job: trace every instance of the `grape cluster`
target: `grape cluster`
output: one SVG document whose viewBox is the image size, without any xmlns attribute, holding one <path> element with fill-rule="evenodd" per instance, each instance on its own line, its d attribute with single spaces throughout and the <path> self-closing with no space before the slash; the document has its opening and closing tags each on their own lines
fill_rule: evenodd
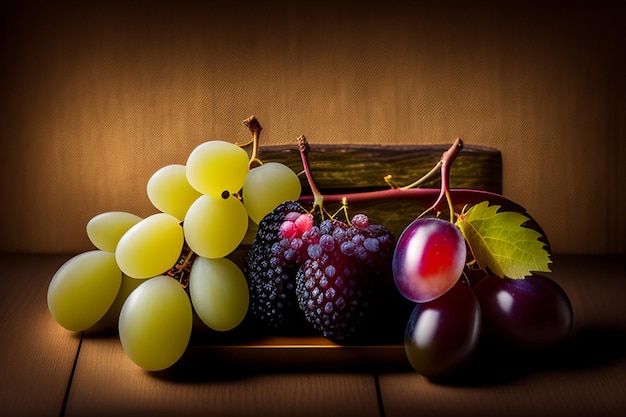
<svg viewBox="0 0 626 417">
<path fill-rule="evenodd" d="M 462 234 L 455 224 L 442 219 L 424 217 L 414 221 L 401 233 L 393 257 L 393 273 L 395 283 L 400 293 L 416 304 L 407 322 L 405 337 L 405 350 L 409 361 L 416 371 L 431 379 L 446 378 L 467 364 L 476 351 L 480 341 L 510 349 L 536 350 L 555 346 L 566 338 L 571 328 L 573 315 L 570 302 L 566 294 L 558 284 L 545 276 L 534 274 L 523 279 L 512 279 L 489 275 L 476 281 L 461 279 L 467 259 L 466 243 Z"/>
<path fill-rule="evenodd" d="M 202 143 L 191 152 L 185 165 L 174 164 L 163 167 L 152 175 L 147 184 L 148 199 L 159 212 L 143 218 L 127 212 L 113 211 L 94 216 L 87 224 L 87 234 L 96 249 L 75 256 L 62 265 L 51 279 L 47 297 L 49 309 L 56 321 L 68 330 L 79 331 L 106 326 L 105 319 L 116 323 L 122 345 L 129 358 L 146 370 L 161 370 L 173 365 L 183 354 L 190 340 L 194 312 L 208 328 L 218 331 L 231 330 L 240 324 L 247 315 L 250 302 L 248 283 L 242 269 L 228 257 L 244 240 L 252 226 L 283 201 L 299 199 L 301 191 L 300 179 L 288 166 L 272 162 L 251 168 L 251 160 L 245 150 L 233 143 L 215 140 Z"/>
<path fill-rule="evenodd" d="M 252 310 L 257 317 L 271 326 L 284 328 L 287 317 L 296 321 L 303 316 L 312 327 L 331 340 L 342 341 L 355 336 L 374 310 L 378 298 L 389 285 L 391 278 L 391 261 L 395 240 L 391 232 L 381 225 L 370 225 L 368 216 L 361 214 L 355 215 L 349 224 L 336 219 L 326 219 L 316 224 L 314 217 L 299 206 L 294 210 L 287 212 L 289 206 L 296 203 L 285 203 L 261 222 L 258 234 L 246 258 L 246 272 L 252 287 L 251 300 L 258 300 Z"/>
</svg>

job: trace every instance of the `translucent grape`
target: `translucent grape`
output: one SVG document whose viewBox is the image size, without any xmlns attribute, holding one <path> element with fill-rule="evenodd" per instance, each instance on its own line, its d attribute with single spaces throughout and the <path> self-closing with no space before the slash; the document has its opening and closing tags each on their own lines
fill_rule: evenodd
<svg viewBox="0 0 626 417">
<path fill-rule="evenodd" d="M 112 211 L 99 214 L 90 219 L 86 226 L 86 231 L 90 240 L 98 249 L 110 252 L 114 252 L 119 241 L 124 234 L 133 226 L 143 219 L 135 214 L 118 211 Z"/>
<path fill-rule="evenodd" d="M 150 178 L 147 184 L 147 195 L 154 207 L 163 212 L 171 215 L 182 221 L 189 207 L 201 194 L 189 184 L 186 175 L 186 166 L 178 164 L 172 164 L 164 167 L 155 172 Z"/>
<path fill-rule="evenodd" d="M 189 297 L 178 281 L 170 277 L 164 276 L 158 276 L 142 282 L 128 297 L 121 310 L 119 318 L 119 337 L 124 350 L 128 357 L 135 363 L 146 370 L 160 370 L 168 368 L 177 362 L 184 353 L 188 345 L 192 329 L 193 315 Z"/>
<path fill-rule="evenodd" d="M 122 273 L 116 263 L 114 253 L 98 250 L 93 250 L 72 257 L 61 266 L 54 275 L 49 285 L 47 296 L 48 307 L 54 319 L 63 327 L 72 331 L 82 331 L 92 326 L 102 318 L 110 307 L 115 299 L 121 284 Z"/>
<path fill-rule="evenodd" d="M 249 169 L 248 165 L 249 159 L 247 152 L 238 146 L 229 142 L 216 140 L 203 143 L 198 146 L 190 153 L 186 165 L 186 175 L 191 186 L 201 193 L 217 197 L 225 191 L 231 194 L 239 192 L 244 184 Z"/>
<path fill-rule="evenodd" d="M 208 258 L 221 258 L 234 251 L 242 241 L 248 229 L 248 216 L 244 206 L 236 197 L 230 196 L 226 198 L 203 195 L 192 204 L 188 211 L 183 224 L 185 238 L 190 249 L 200 256 Z"/>
<path fill-rule="evenodd" d="M 244 203 L 250 217 L 257 224 L 268 214 L 280 204 L 286 201 L 297 200 L 300 196 L 302 190 L 300 180 L 294 171 L 286 165 L 275 162 L 268 162 L 249 171 L 243 186 L 242 194 Z"/>
<path fill-rule="evenodd" d="M 464 238 L 459 228 L 450 222 L 437 218 L 420 218 L 408 225 L 399 238 L 393 257 L 393 273 L 394 281 L 400 293 L 410 300 L 416 302 L 424 302 L 432 300 L 440 296 L 453 287 L 460 277 L 466 263 L 466 247 Z"/>
<path fill-rule="evenodd" d="M 140 279 L 153 277 L 165 273 L 178 261 L 184 242 L 183 230 L 178 219 L 171 215 L 164 213 L 157 213 L 142 220 L 126 232 L 117 245 L 115 256 L 119 266 L 124 273 L 131 277 Z"/>
<path fill-rule="evenodd" d="M 410 363 L 417 372 L 430 379 L 438 379 L 447 376 L 466 363 L 476 349 L 479 340 L 481 324 L 480 307 L 477 299 L 469 286 L 459 282 L 443 295 L 429 302 L 417 304 L 413 311 L 407 324 L 405 336 L 405 352 Z"/>
<path fill-rule="evenodd" d="M 231 260 L 224 258 L 211 259 L 199 257 L 193 263 L 189 279 L 189 289 L 193 307 L 200 319 L 209 327 L 215 330 L 222 331 L 231 330 L 241 323 L 247 313 L 249 304 L 249 291 L 247 282 L 241 269 Z"/>
</svg>

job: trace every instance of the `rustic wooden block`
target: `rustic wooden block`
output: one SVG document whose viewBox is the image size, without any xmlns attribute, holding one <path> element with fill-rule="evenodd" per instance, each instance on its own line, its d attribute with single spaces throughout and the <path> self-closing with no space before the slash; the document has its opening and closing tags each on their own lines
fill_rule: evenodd
<svg viewBox="0 0 626 417">
<path fill-rule="evenodd" d="M 383 178 L 387 175 L 392 175 L 394 181 L 401 185 L 406 185 L 418 179 L 428 172 L 438 161 L 450 145 L 320 145 L 310 144 L 309 161 L 316 182 L 321 191 L 333 192 L 339 190 L 354 192 L 360 190 L 383 189 L 388 188 Z M 465 145 L 456 159 L 451 170 L 450 186 L 454 188 L 469 188 L 502 193 L 502 160 L 500 151 L 492 148 L 470 145 Z M 263 146 L 259 151 L 259 157 L 264 161 L 275 161 L 284 163 L 298 173 L 303 169 L 297 145 Z M 438 187 L 438 180 L 425 185 L 431 187 Z M 303 184 L 308 188 L 303 177 Z"/>
<path fill-rule="evenodd" d="M 310 144 L 308 158 L 312 173 L 317 186 L 324 195 L 350 193 L 389 189 L 389 185 L 384 180 L 385 176 L 392 175 L 392 180 L 400 186 L 410 184 L 427 173 L 436 165 L 450 145 L 320 145 Z M 502 159 L 500 151 L 493 148 L 471 145 L 464 145 L 454 162 L 450 174 L 450 187 L 483 190 L 500 194 L 502 190 Z M 435 201 L 436 197 L 431 200 L 402 199 L 386 200 L 374 200 L 356 203 L 348 201 L 350 216 L 359 212 L 367 213 L 373 223 L 383 224 L 397 236 L 414 219 Z M 259 150 L 259 158 L 265 162 L 275 161 L 286 164 L 296 172 L 303 171 L 298 145 L 262 146 Z M 439 176 L 433 180 L 424 184 L 423 188 L 440 188 Z M 342 208 L 340 203 L 324 205 L 328 212 L 333 212 Z M 311 193 L 305 176 L 301 175 L 304 195 Z"/>
</svg>

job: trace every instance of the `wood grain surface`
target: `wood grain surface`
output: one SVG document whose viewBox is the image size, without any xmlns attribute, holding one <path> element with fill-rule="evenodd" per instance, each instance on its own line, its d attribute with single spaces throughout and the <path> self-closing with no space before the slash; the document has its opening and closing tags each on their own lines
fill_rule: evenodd
<svg viewBox="0 0 626 417">
<path fill-rule="evenodd" d="M 68 255 L 1 255 L 0 267 L 4 271 L 11 271 L 11 280 L 0 280 L 0 330 L 2 337 L 0 348 L 0 416 L 116 416 L 159 415 L 194 416 L 198 415 L 247 416 L 371 416 L 392 417 L 421 415 L 436 416 L 577 416 L 620 417 L 626 414 L 626 399 L 623 394 L 626 381 L 626 305 L 622 299 L 626 291 L 626 272 L 624 259 L 610 256 L 555 256 L 551 275 L 569 295 L 574 311 L 574 330 L 571 340 L 555 353 L 519 356 L 503 352 L 489 359 L 490 364 L 449 384 L 432 383 L 411 370 L 382 366 L 374 372 L 367 363 L 361 368 L 333 363 L 333 368 L 320 367 L 314 349 L 310 353 L 310 362 L 301 354 L 298 366 L 261 370 L 250 365 L 256 356 L 248 356 L 245 366 L 216 366 L 201 347 L 187 352 L 178 364 L 165 371 L 148 373 L 135 366 L 125 355 L 117 337 L 75 334 L 64 330 L 51 318 L 46 305 L 46 290 L 52 276 Z"/>
<path fill-rule="evenodd" d="M 59 416 L 71 378 L 81 336 L 67 331 L 58 325 L 48 311 L 46 297 L 48 285 L 53 274 L 69 256 L 38 256 L 4 255 L 0 256 L 1 270 L 10 271 L 7 279 L 0 280 L 0 333 L 2 338 L 0 352 L 0 377 L 2 384 L 0 391 L 0 416 Z"/>
</svg>

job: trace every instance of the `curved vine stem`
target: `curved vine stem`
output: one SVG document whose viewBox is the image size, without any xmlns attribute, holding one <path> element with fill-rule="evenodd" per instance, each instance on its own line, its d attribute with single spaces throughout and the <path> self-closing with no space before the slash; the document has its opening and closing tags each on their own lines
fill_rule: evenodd
<svg viewBox="0 0 626 417">
<path fill-rule="evenodd" d="M 439 196 L 435 202 L 427 211 L 433 210 L 442 211 L 441 205 L 445 198 L 450 214 L 450 222 L 454 223 L 454 209 L 451 197 L 449 183 L 450 170 L 453 163 L 459 153 L 463 147 L 463 141 L 458 137 L 453 144 L 443 155 L 439 163 L 441 172 L 441 187 Z"/>
<path fill-rule="evenodd" d="M 450 171 L 452 164 L 463 147 L 463 141 L 459 138 L 443 153 L 442 157 L 431 171 L 415 182 L 406 186 L 389 188 L 385 190 L 340 194 L 331 194 L 323 196 L 316 186 L 311 175 L 307 156 L 309 149 L 305 136 L 298 137 L 304 170 L 312 190 L 312 196 L 301 196 L 300 201 L 313 201 L 313 206 L 321 206 L 323 201 L 330 202 L 365 202 L 369 201 L 399 198 L 416 198 L 421 199 L 436 198 L 435 203 L 430 206 L 424 213 L 432 210 L 440 212 L 444 210 L 444 200 L 450 212 L 450 220 L 454 222 L 454 207 L 452 199 L 453 194 L 458 196 L 462 201 L 476 203 L 486 199 L 491 200 L 493 204 L 498 203 L 515 211 L 523 209 L 518 205 L 498 194 L 483 191 L 464 189 L 451 190 L 449 184 Z M 441 188 L 413 188 L 431 179 L 439 171 L 441 175 Z"/>
<path fill-rule="evenodd" d="M 431 170 L 419 179 L 412 183 L 407 185 L 399 188 L 407 189 L 419 187 L 425 183 L 429 181 L 438 174 L 439 174 L 442 166 L 442 160 L 440 160 Z"/>
</svg>

